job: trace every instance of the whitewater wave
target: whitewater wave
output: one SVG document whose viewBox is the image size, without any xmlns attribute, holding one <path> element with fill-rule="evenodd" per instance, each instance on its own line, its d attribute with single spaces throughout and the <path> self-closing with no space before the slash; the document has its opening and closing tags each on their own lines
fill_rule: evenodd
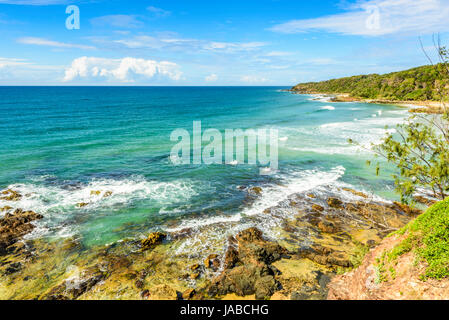
<svg viewBox="0 0 449 320">
<path fill-rule="evenodd" d="M 128 178 L 119 180 L 113 179 L 95 179 L 88 183 L 69 187 L 39 184 L 35 183 L 12 184 L 7 187 L 18 192 L 24 196 L 18 201 L 13 202 L 0 200 L 0 207 L 8 205 L 17 208 L 34 211 L 43 215 L 44 219 L 36 223 L 37 228 L 28 238 L 33 238 L 41 236 L 51 229 L 55 229 L 58 236 L 72 236 L 76 226 L 68 227 L 65 222 L 80 212 L 94 212 L 101 208 L 113 211 L 130 205 L 134 201 L 143 200 L 150 201 L 157 206 L 166 207 L 174 204 L 186 202 L 198 193 L 192 181 L 186 180 L 179 180 L 171 182 L 150 181 L 140 176 L 133 176 Z M 33 179 L 37 182 L 41 179 Z"/>
<path fill-rule="evenodd" d="M 323 185 L 331 184 L 335 182 L 344 175 L 346 169 L 342 166 L 338 166 L 329 171 L 311 170 L 307 170 L 296 172 L 289 172 L 277 177 L 281 179 L 281 184 L 276 184 L 265 186 L 262 194 L 251 206 L 244 208 L 241 212 L 231 215 L 224 215 L 211 217 L 200 219 L 188 219 L 182 222 L 177 227 L 165 227 L 164 230 L 168 232 L 178 232 L 185 229 L 196 229 L 216 224 L 239 222 L 244 218 L 262 214 L 265 209 L 275 206 L 279 203 L 287 199 L 290 195 L 307 191 Z"/>
<path fill-rule="evenodd" d="M 319 109 L 322 110 L 327 110 L 331 111 L 335 110 L 335 107 L 328 105 L 330 106 L 325 106 Z"/>
</svg>

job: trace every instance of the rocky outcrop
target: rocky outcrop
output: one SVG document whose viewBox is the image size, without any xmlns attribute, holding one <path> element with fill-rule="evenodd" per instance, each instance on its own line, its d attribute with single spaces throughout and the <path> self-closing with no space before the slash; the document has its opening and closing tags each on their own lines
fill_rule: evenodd
<svg viewBox="0 0 449 320">
<path fill-rule="evenodd" d="M 153 233 L 152 233 L 145 239 L 141 241 L 142 250 L 146 250 L 154 248 L 157 245 L 162 243 L 162 242 L 167 236 L 166 234 L 159 232 L 155 232 Z"/>
<path fill-rule="evenodd" d="M 25 235 L 32 231 L 34 228 L 33 221 L 38 220 L 43 218 L 43 216 L 32 211 L 25 211 L 21 209 L 17 209 L 11 213 L 6 213 L 4 217 L 0 221 L 0 255 L 3 255 L 11 251 L 10 247 L 18 241 Z"/>
<path fill-rule="evenodd" d="M 277 270 L 271 264 L 278 260 L 287 253 L 285 249 L 275 243 L 264 240 L 261 231 L 255 228 L 250 228 L 237 234 L 235 238 L 229 239 L 229 248 L 226 254 L 225 261 L 225 270 L 215 279 L 212 282 L 208 289 L 209 296 L 222 296 L 233 292 L 239 296 L 255 295 L 256 299 L 263 299 L 271 297 L 275 291 L 279 289 L 279 284 L 275 278 Z"/>
</svg>

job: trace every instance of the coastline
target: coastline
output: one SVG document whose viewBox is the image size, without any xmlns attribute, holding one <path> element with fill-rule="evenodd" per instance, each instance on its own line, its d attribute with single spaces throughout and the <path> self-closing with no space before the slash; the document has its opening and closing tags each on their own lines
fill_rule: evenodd
<svg viewBox="0 0 449 320">
<path fill-rule="evenodd" d="M 374 104 L 383 104 L 394 105 L 408 108 L 410 113 L 440 114 L 444 113 L 444 104 L 440 101 L 399 101 L 395 100 L 375 99 L 365 99 L 353 97 L 348 94 L 336 93 L 307 92 L 302 92 L 291 89 L 292 90 L 287 90 L 293 94 L 304 94 L 317 95 L 326 97 L 330 97 L 329 102 L 340 103 L 350 102 L 354 102 Z"/>
</svg>

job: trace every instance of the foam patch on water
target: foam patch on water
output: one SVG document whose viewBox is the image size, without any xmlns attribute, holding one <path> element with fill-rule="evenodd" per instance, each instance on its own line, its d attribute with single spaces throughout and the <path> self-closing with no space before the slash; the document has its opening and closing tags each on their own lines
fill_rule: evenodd
<svg viewBox="0 0 449 320">
<path fill-rule="evenodd" d="M 361 119 L 357 119 L 357 121 L 348 121 L 328 123 L 315 127 L 286 128 L 282 129 L 289 133 L 294 132 L 301 137 L 298 143 L 286 147 L 291 150 L 306 152 L 314 152 L 324 154 L 344 154 L 348 155 L 366 152 L 372 148 L 372 144 L 376 145 L 381 143 L 386 134 L 392 134 L 396 132 L 395 125 L 402 123 L 405 119 L 401 117 L 378 117 L 376 113 L 376 117 Z M 352 145 L 348 143 L 349 138 L 359 143 L 361 145 Z M 387 130 L 385 126 L 389 127 Z"/>
<path fill-rule="evenodd" d="M 335 110 L 335 107 L 331 106 L 325 106 L 319 109 L 323 110 L 327 110 L 331 111 Z"/>
</svg>

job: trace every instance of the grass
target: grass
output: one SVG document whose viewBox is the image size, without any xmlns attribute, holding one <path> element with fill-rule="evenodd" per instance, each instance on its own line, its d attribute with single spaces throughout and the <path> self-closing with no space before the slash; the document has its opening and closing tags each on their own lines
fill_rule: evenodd
<svg viewBox="0 0 449 320">
<path fill-rule="evenodd" d="M 438 280 L 449 277 L 449 197 L 447 199 L 432 206 L 423 214 L 403 228 L 395 233 L 399 235 L 407 235 L 405 239 L 390 251 L 385 253 L 379 262 L 382 267 L 386 263 L 395 263 L 400 256 L 413 251 L 418 261 L 424 262 L 428 265 L 425 272 L 421 277 L 423 281 L 430 278 Z"/>
</svg>

